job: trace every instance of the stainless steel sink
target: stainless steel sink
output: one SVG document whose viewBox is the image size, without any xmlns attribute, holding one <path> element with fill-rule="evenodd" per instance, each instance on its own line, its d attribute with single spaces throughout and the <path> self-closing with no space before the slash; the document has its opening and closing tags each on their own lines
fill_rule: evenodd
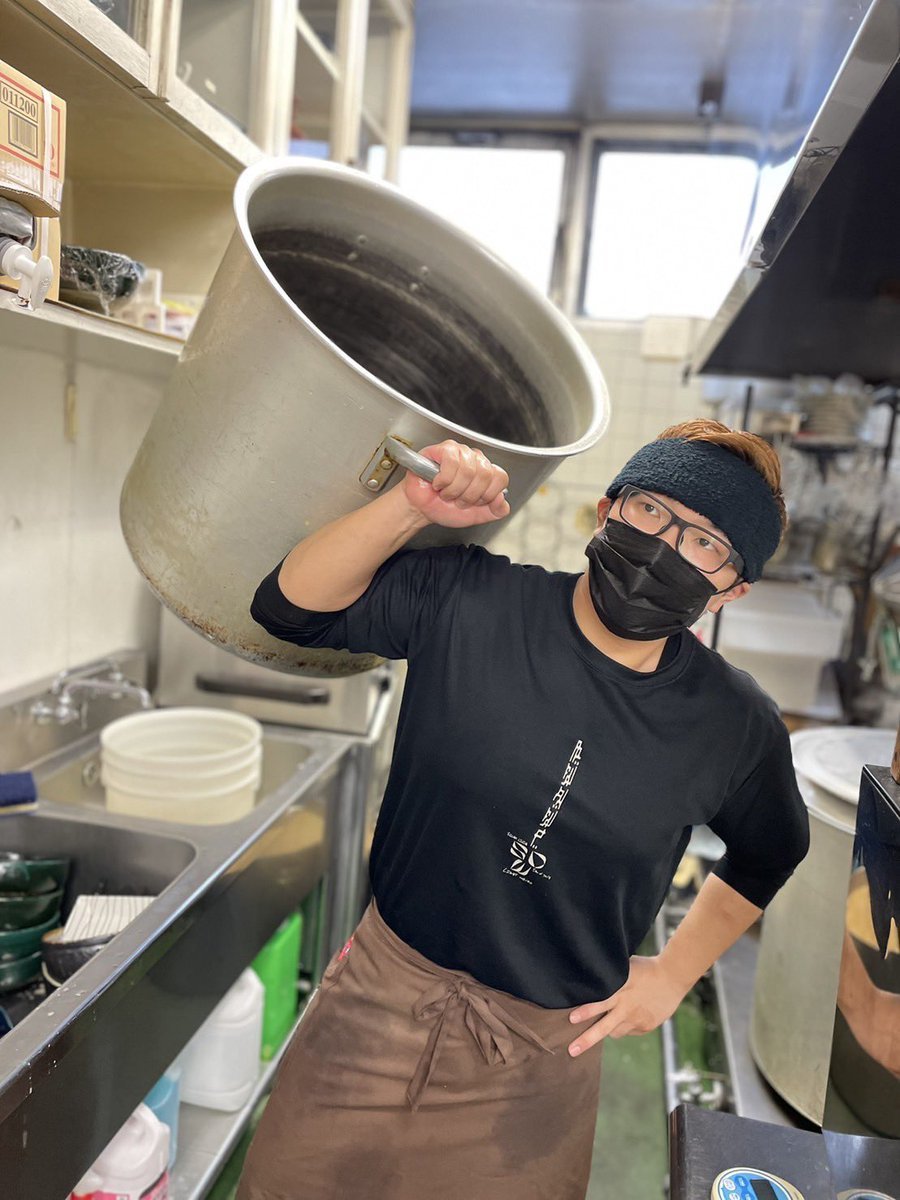
<svg viewBox="0 0 900 1200">
<path fill-rule="evenodd" d="M 108 825 L 97 825 L 39 811 L 34 814 L 11 815 L 0 819 L 0 850 L 13 851 L 37 857 L 70 857 L 72 865 L 65 892 L 63 914 L 67 916 L 76 895 L 87 893 L 159 895 L 195 860 L 197 852 L 195 845 L 180 838 Z"/>
<path fill-rule="evenodd" d="M 149 893 L 157 898 L 64 985 L 46 997 L 0 1041 L 0 1163 L 4 1195 L 21 1200 L 49 1200 L 66 1195 L 284 918 L 329 874 L 336 812 L 353 789 L 357 771 L 354 739 L 343 735 L 265 726 L 262 781 L 254 810 L 236 822 L 206 826 L 168 823 L 108 813 L 97 768 L 99 741 L 94 733 L 34 767 L 40 799 L 35 813 L 0 817 L 0 848 L 73 857 L 74 863 L 65 898 L 67 911 L 77 893 L 99 891 Z"/>
<path fill-rule="evenodd" d="M 41 779 L 40 793 L 45 799 L 66 805 L 75 805 L 82 808 L 105 811 L 104 789 L 100 780 L 100 749 L 95 743 L 61 768 Z M 262 740 L 262 764 L 261 783 L 256 799 L 257 806 L 284 785 L 313 752 L 311 746 L 298 739 L 297 733 L 290 734 L 273 730 L 266 730 Z M 177 830 L 178 826 L 166 822 L 167 828 Z"/>
</svg>

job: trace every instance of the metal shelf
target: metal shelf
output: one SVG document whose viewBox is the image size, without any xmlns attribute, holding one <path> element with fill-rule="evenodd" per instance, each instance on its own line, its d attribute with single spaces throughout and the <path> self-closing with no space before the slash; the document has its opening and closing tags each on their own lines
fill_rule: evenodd
<svg viewBox="0 0 900 1200">
<path fill-rule="evenodd" d="M 262 151 L 224 117 L 182 85 L 170 97 L 160 90 L 151 56 L 87 0 L 0 0 L 0 24 L 3 28 L 3 55 L 17 67 L 67 102 L 66 185 L 80 183 L 231 189 L 239 169 L 262 156 Z"/>
<path fill-rule="evenodd" d="M 0 288 L 0 346 L 31 349 L 67 356 L 74 352 L 79 360 L 163 378 L 167 377 L 179 355 L 183 342 L 171 336 L 149 332 L 105 316 L 59 302 L 47 301 L 37 310 L 24 309 L 16 303 L 14 292 Z"/>
</svg>

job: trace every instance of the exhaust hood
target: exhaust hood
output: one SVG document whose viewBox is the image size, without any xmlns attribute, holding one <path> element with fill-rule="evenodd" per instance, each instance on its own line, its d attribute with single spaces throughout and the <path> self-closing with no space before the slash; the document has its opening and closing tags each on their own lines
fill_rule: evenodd
<svg viewBox="0 0 900 1200">
<path fill-rule="evenodd" d="M 789 176 L 738 277 L 694 352 L 691 373 L 788 378 L 794 374 L 835 376 L 849 371 L 872 383 L 900 383 L 900 0 L 874 0 L 814 121 L 798 147 Z M 760 168 L 786 162 L 769 143 L 760 154 Z"/>
</svg>

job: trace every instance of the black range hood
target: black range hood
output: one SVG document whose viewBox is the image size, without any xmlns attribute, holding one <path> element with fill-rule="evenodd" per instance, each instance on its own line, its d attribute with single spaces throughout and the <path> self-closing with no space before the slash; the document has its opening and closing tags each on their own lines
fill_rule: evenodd
<svg viewBox="0 0 900 1200">
<path fill-rule="evenodd" d="M 799 149 L 790 176 L 742 272 L 703 337 L 690 366 L 691 373 L 788 378 L 795 374 L 835 376 L 850 371 L 870 383 L 900 383 L 900 3 L 896 0 L 874 0 L 820 111 Z"/>
</svg>

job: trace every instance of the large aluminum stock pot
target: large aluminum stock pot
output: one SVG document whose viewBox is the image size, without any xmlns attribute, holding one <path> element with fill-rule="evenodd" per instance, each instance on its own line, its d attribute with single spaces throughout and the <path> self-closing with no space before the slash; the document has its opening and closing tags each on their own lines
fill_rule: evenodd
<svg viewBox="0 0 900 1200">
<path fill-rule="evenodd" d="M 189 625 L 244 658 L 292 673 L 347 676 L 379 664 L 377 655 L 298 648 L 269 637 L 249 616 L 251 597 L 260 579 L 304 536 L 400 482 L 405 474 L 389 448 L 418 448 L 450 437 L 476 447 L 507 471 L 513 515 L 564 458 L 594 446 L 608 423 L 608 398 L 601 371 L 575 330 L 541 294 L 473 239 L 391 187 L 350 168 L 297 158 L 267 159 L 242 173 L 233 195 L 237 227 L 198 319 L 124 485 L 120 512 L 125 539 L 139 568 L 162 601 Z M 459 530 L 429 527 L 410 541 L 411 546 L 490 541 L 503 521 Z"/>
</svg>

